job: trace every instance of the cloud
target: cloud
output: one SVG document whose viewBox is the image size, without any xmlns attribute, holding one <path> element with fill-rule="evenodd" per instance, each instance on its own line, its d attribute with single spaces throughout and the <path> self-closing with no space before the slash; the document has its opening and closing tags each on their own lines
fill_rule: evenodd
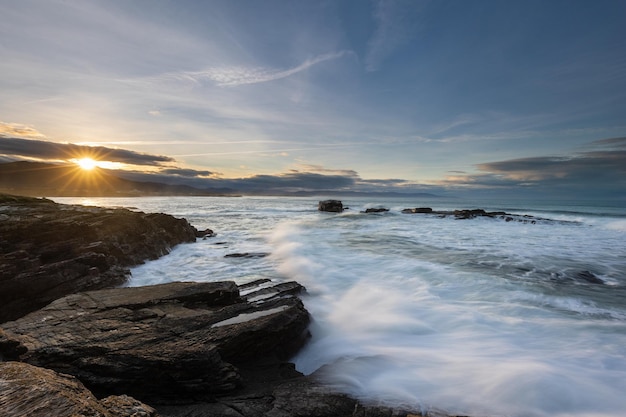
<svg viewBox="0 0 626 417">
<path fill-rule="evenodd" d="M 359 174 L 355 170 L 345 169 L 332 169 L 326 168 L 320 165 L 308 164 L 301 164 L 298 166 L 299 170 L 295 170 L 292 172 L 297 172 L 301 171 L 318 173 L 339 175 L 348 177 L 359 178 Z"/>
<path fill-rule="evenodd" d="M 99 160 L 116 162 L 135 165 L 157 165 L 167 162 L 172 162 L 175 160 L 170 157 L 140 153 L 130 150 L 109 148 L 101 146 L 87 146 L 68 143 L 58 143 L 41 140 L 16 138 L 0 136 L 0 155 L 20 157 L 34 158 L 46 160 L 68 160 L 74 158 L 87 156 Z"/>
<path fill-rule="evenodd" d="M 619 137 L 617 138 L 613 138 L 597 140 L 590 143 L 593 146 L 597 145 L 616 148 L 621 149 L 626 149 L 626 137 Z"/>
<path fill-rule="evenodd" d="M 601 192 L 606 193 L 623 194 L 626 187 L 626 138 L 613 138 L 593 141 L 589 144 L 593 149 L 583 152 L 574 153 L 570 155 L 530 157 L 483 163 L 477 165 L 478 174 L 451 175 L 438 182 L 440 185 L 479 188 L 507 187 L 513 189 L 522 187 L 540 190 L 567 191 L 582 194 L 587 194 Z"/>
<path fill-rule="evenodd" d="M 212 177 L 221 176 L 221 173 L 211 172 L 213 171 L 176 168 L 169 168 L 165 169 L 161 169 L 159 172 L 166 175 L 172 175 L 181 177 L 194 178 L 207 178 Z"/>
<path fill-rule="evenodd" d="M 245 67 L 241 66 L 227 67 L 214 67 L 199 71 L 190 71 L 184 72 L 168 73 L 158 78 L 161 79 L 173 79 L 181 81 L 188 81 L 199 84 L 206 80 L 211 81 L 222 87 L 235 86 L 268 82 L 288 77 L 308 69 L 313 66 L 326 61 L 340 58 L 353 52 L 347 51 L 339 51 L 339 52 L 323 54 L 306 60 L 298 66 L 287 69 L 281 69 L 261 67 Z"/>
<path fill-rule="evenodd" d="M 342 175 L 326 175 L 309 172 L 290 172 L 272 175 L 256 175 L 244 178 L 220 178 L 216 176 L 188 175 L 173 175 L 170 170 L 155 172 L 125 171 L 117 171 L 116 174 L 124 178 L 136 181 L 145 181 L 160 182 L 168 184 L 188 185 L 201 189 L 229 189 L 237 192 L 248 193 L 254 193 L 279 194 L 283 192 L 341 190 L 350 190 L 356 183 L 355 178 Z"/>
<path fill-rule="evenodd" d="M 44 135 L 32 127 L 21 124 L 15 123 L 10 123 L 0 122 L 0 137 L 14 136 L 18 137 L 37 138 L 41 138 L 45 137 Z"/>
</svg>

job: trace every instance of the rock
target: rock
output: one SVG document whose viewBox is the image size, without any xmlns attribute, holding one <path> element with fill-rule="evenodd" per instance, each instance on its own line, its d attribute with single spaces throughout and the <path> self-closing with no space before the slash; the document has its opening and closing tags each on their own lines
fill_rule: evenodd
<svg viewBox="0 0 626 417">
<path fill-rule="evenodd" d="M 269 359 L 284 360 L 302 346 L 308 335 L 308 314 L 299 298 L 286 295 L 285 290 L 277 290 L 275 296 L 263 296 L 250 303 L 240 297 L 238 287 L 233 282 L 203 283 L 188 283 L 179 282 L 145 287 L 108 289 L 71 295 L 55 301 L 44 308 L 15 321 L 3 324 L 4 333 L 0 333 L 0 354 L 7 360 L 19 360 L 78 377 L 97 396 L 128 394 L 143 401 L 158 403 L 203 400 L 213 401 L 216 395 L 230 392 L 243 385 L 240 369 L 254 367 L 256 362 Z"/>
<path fill-rule="evenodd" d="M 467 210 L 456 210 L 454 211 L 454 215 L 456 219 L 470 219 L 474 218 L 478 216 L 487 216 L 487 214 L 485 210 L 481 209 L 473 209 L 469 210 L 465 209 Z"/>
<path fill-rule="evenodd" d="M 4 417 L 56 417 L 78 416 L 101 417 L 159 417 L 154 409 L 128 396 L 112 396 L 100 401 L 79 381 L 74 377 L 20 362 L 0 362 L 0 414 Z"/>
<path fill-rule="evenodd" d="M 128 267 L 143 263 L 146 259 L 155 259 L 169 252 L 172 247 L 180 243 L 195 241 L 197 230 L 184 219 L 178 219 L 165 214 L 148 214 L 126 210 L 56 204 L 51 200 L 0 195 L 0 212 L 5 220 L 0 221 L 0 323 L 15 319 L 44 306 L 57 298 L 76 292 L 117 286 L 125 282 L 129 273 Z"/>
<path fill-rule="evenodd" d="M 344 210 L 342 202 L 338 200 L 327 200 L 323 201 L 319 201 L 318 206 L 318 211 L 332 212 L 336 212 L 340 213 Z"/>
<path fill-rule="evenodd" d="M 386 208 L 368 208 L 362 213 L 380 213 L 387 212 L 390 210 Z"/>
<path fill-rule="evenodd" d="M 314 377 L 305 377 L 301 375 L 285 375 L 277 379 L 273 378 L 253 390 L 234 396 L 218 397 L 214 403 L 198 403 L 191 405 L 158 407 L 159 413 L 164 417 L 203 417 L 216 416 L 251 417 L 324 417 L 348 416 L 353 417 L 395 417 L 422 416 L 418 411 L 410 412 L 400 408 L 394 408 L 377 405 L 367 405 L 347 395 L 338 392 L 317 382 Z"/>
<path fill-rule="evenodd" d="M 432 208 L 424 207 L 420 207 L 422 208 L 410 208 L 404 209 L 403 208 L 402 213 L 408 214 L 413 213 L 420 213 L 424 214 L 427 213 L 431 213 L 433 212 Z"/>
<path fill-rule="evenodd" d="M 250 253 L 247 252 L 243 253 L 233 253 L 224 255 L 224 258 L 261 258 L 269 256 L 269 253 L 265 252 L 254 252 Z"/>
<path fill-rule="evenodd" d="M 196 230 L 195 234 L 196 238 L 201 238 L 205 239 L 211 237 L 215 237 L 216 235 L 213 230 L 209 229 L 206 229 L 202 231 Z"/>
<path fill-rule="evenodd" d="M 479 217 L 485 217 L 504 220 L 506 223 L 514 221 L 522 223 L 536 224 L 537 221 L 548 222 L 553 222 L 553 220 L 526 215 L 518 215 L 507 213 L 502 211 L 488 212 L 482 209 L 466 209 L 450 211 L 438 211 L 428 207 L 421 208 L 407 208 L 402 210 L 402 213 L 407 214 L 431 214 L 436 215 L 441 218 L 452 216 L 457 220 L 472 219 Z M 559 221 L 559 223 L 572 223 L 567 221 Z"/>
<path fill-rule="evenodd" d="M 108 411 L 112 417 L 159 417 L 158 413 L 151 407 L 127 395 L 122 395 L 118 396 L 109 396 L 99 401 Z"/>
</svg>

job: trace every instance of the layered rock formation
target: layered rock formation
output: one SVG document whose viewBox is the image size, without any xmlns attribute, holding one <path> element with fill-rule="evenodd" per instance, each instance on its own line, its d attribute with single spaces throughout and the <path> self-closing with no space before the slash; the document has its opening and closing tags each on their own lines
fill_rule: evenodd
<svg viewBox="0 0 626 417">
<path fill-rule="evenodd" d="M 339 416 L 372 417 L 410 416 L 410 411 L 381 406 L 371 406 L 319 384 L 314 376 L 303 376 L 285 359 L 306 341 L 309 316 L 296 295 L 304 289 L 294 281 L 277 284 L 265 280 L 237 287 L 231 282 L 201 283 L 171 283 L 145 287 L 102 290 L 70 295 L 18 320 L 5 323 L 0 334 L 0 355 L 6 360 L 26 362 L 30 365 L 5 362 L 0 369 L 0 388 L 7 388 L 6 395 L 0 398 L 0 411 L 8 417 L 18 417 L 26 409 L 31 415 L 66 416 L 75 414 L 48 410 L 49 414 L 36 414 L 60 396 L 68 410 L 84 416 L 156 416 L 151 411 L 153 406 L 161 417 L 234 416 L 238 417 Z M 12 368 L 28 370 L 17 385 Z M 41 384 L 42 379 L 56 382 Z M 19 391 L 20 395 L 8 395 Z"/>
<path fill-rule="evenodd" d="M 5 360 L 17 360 L 76 376 L 98 396 L 127 394 L 152 403 L 200 400 L 211 401 L 216 395 L 231 392 L 243 384 L 239 368 L 253 368 L 257 363 L 285 359 L 303 345 L 307 335 L 308 315 L 299 298 L 291 295 L 303 288 L 295 283 L 285 283 L 278 287 L 261 289 L 248 294 L 245 299 L 240 296 L 238 287 L 232 282 L 204 283 L 187 283 L 178 282 L 144 287 L 109 289 L 71 295 L 55 301 L 46 307 L 15 321 L 4 323 L 0 339 L 0 352 Z"/>
<path fill-rule="evenodd" d="M 20 317 L 45 305 L 58 298 L 76 292 L 111 287 L 124 283 L 129 273 L 128 267 L 139 264 L 149 259 L 155 259 L 169 252 L 172 247 L 181 243 L 195 241 L 195 237 L 211 231 L 199 232 L 184 219 L 178 219 L 166 214 L 147 214 L 128 210 L 66 205 L 58 204 L 46 199 L 0 195 L 0 323 Z"/>
<path fill-rule="evenodd" d="M 37 416 L 166 417 L 206 417 L 210 416 L 263 417 L 309 416 L 404 417 L 415 415 L 444 416 L 438 412 L 419 413 L 382 406 L 367 405 L 318 383 L 315 376 L 304 376 L 285 360 L 306 342 L 309 316 L 297 294 L 303 290 L 299 284 L 292 282 L 275 283 L 265 280 L 238 286 L 231 282 L 199 283 L 172 283 L 145 287 L 87 290 L 116 284 L 126 279 L 126 267 L 166 254 L 174 244 L 193 241 L 200 234 L 184 220 L 123 210 L 65 206 L 43 199 L 27 199 L 4 196 L 0 201 L 0 313 L 12 320 L 2 324 L 0 331 L 0 415 L 8 417 Z M 61 295 L 65 296 L 21 318 L 21 314 Z M 234 254 L 238 257 L 254 257 L 259 254 Z M 28 307 L 17 311 L 21 302 Z"/>
</svg>

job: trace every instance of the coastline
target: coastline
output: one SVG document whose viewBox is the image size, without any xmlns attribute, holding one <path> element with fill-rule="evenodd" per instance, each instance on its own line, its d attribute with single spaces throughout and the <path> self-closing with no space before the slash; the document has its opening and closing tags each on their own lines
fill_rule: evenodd
<svg viewBox="0 0 626 417">
<path fill-rule="evenodd" d="M 330 388 L 319 385 L 314 375 L 306 376 L 299 373 L 287 360 L 288 356 L 304 344 L 306 339 L 302 334 L 308 323 L 308 314 L 297 297 L 293 295 L 296 291 L 290 288 L 288 296 L 276 284 L 266 282 L 258 283 L 259 287 L 251 292 L 250 288 L 233 288 L 234 284 L 221 282 L 210 285 L 210 287 L 227 285 L 232 298 L 224 307 L 229 313 L 221 313 L 211 320 L 200 320 L 190 333 L 203 329 L 214 333 L 215 328 L 227 333 L 217 338 L 228 347 L 215 350 L 220 358 L 227 358 L 226 369 L 233 367 L 239 372 L 240 381 L 229 385 L 227 389 L 217 389 L 209 384 L 202 385 L 206 395 L 196 391 L 185 399 L 186 404 L 179 404 L 184 395 L 170 399 L 160 398 L 166 402 L 159 405 L 151 415 L 148 407 L 145 415 L 177 416 L 188 415 L 232 415 L 234 409 L 240 416 L 284 416 L 293 415 L 328 416 L 335 415 L 374 416 L 445 415 L 438 411 L 422 412 L 390 407 L 365 404 L 344 394 L 333 392 Z M 50 329 L 40 328 L 32 323 L 43 323 L 55 316 L 56 326 L 71 325 L 76 321 L 70 318 L 88 316 L 92 313 L 89 306 L 82 310 L 71 310 L 78 307 L 85 308 L 86 301 L 79 301 L 80 294 L 88 294 L 87 299 L 105 305 L 97 319 L 110 321 L 114 316 L 124 323 L 134 323 L 133 329 L 145 319 L 146 329 L 176 315 L 168 314 L 173 306 L 183 305 L 185 314 L 189 314 L 189 304 L 203 305 L 201 314 L 215 314 L 215 306 L 206 310 L 207 302 L 198 290 L 193 290 L 182 299 L 175 297 L 158 298 L 152 291 L 158 291 L 158 286 L 139 287 L 149 295 L 134 308 L 125 301 L 113 309 L 110 300 L 111 291 L 129 295 L 132 300 L 134 288 L 120 288 L 116 290 L 97 289 L 71 284 L 65 286 L 66 294 L 60 296 L 52 295 L 56 300 L 42 310 L 34 311 L 11 322 L 4 320 L 0 328 L 8 327 L 8 331 L 0 330 L 0 351 L 4 361 L 0 377 L 4 385 L 14 381 L 7 377 L 5 366 L 15 360 L 36 365 L 47 363 L 54 365 L 56 372 L 72 373 L 68 362 L 63 362 L 61 351 L 63 341 L 53 340 L 50 346 Z M 94 223 L 102 232 L 118 220 L 121 213 L 111 209 L 69 207 L 45 200 L 10 196 L 2 198 L 2 222 L 12 226 L 30 224 L 31 219 L 54 218 L 51 208 L 56 215 L 79 212 L 81 219 L 98 219 Z M 137 221 L 138 216 L 146 216 L 160 224 L 158 235 L 168 235 L 167 231 L 180 233 L 183 220 L 186 238 L 175 241 L 166 239 L 168 247 L 157 246 L 157 255 L 164 255 L 176 244 L 190 242 L 203 234 L 198 232 L 183 219 L 175 219 L 170 216 L 134 213 L 132 222 Z M 124 362 L 115 363 L 115 359 L 109 368 L 103 368 L 101 360 L 108 355 L 101 345 L 96 351 L 92 364 L 74 371 L 78 381 L 90 386 L 97 386 L 92 379 L 86 378 L 86 368 L 91 376 L 105 369 L 115 369 L 122 374 L 132 373 Z M 85 244 L 83 240 L 71 239 L 58 232 L 75 233 L 84 232 L 85 223 L 81 223 L 82 228 L 72 230 L 64 216 L 65 222 L 56 230 L 45 229 L 64 243 L 62 253 L 85 254 L 77 248 L 83 248 Z M 269 333 L 279 335 L 277 341 L 268 347 L 267 354 L 259 356 L 247 356 L 237 352 L 243 347 L 251 345 L 260 347 L 269 339 L 262 332 L 250 339 L 249 326 L 274 329 Z M 129 262 L 122 257 L 99 267 L 107 270 L 114 269 L 123 271 L 134 262 L 140 263 L 155 256 L 142 251 Z M 288 308 L 283 308 L 280 300 L 288 300 L 296 305 L 298 319 L 293 331 L 285 333 L 285 325 L 276 326 L 272 321 L 282 322 L 293 315 Z M 188 363 L 180 359 L 173 362 L 176 370 L 163 373 L 170 376 L 178 372 L 197 371 L 197 358 L 193 360 L 195 353 L 187 353 Z M 122 229 L 127 236 L 134 236 L 133 245 L 143 248 L 146 243 L 145 229 L 141 228 L 128 228 L 129 222 Z M 131 384 L 145 382 L 150 378 L 150 374 L 160 367 L 149 361 L 138 367 L 146 372 L 131 380 Z M 180 352 L 180 349 L 171 347 L 160 350 L 157 345 L 146 344 L 133 346 L 142 356 L 146 351 L 161 352 L 167 356 L 168 352 Z M 9 397 L 0 402 L 4 416 L 13 416 L 18 407 Z M 227 320 L 249 313 L 241 313 L 244 306 L 254 313 L 250 318 L 243 321 L 239 320 L 235 325 L 216 326 L 220 321 L 230 324 Z M 35 224 L 40 227 L 22 235 L 23 239 L 35 245 L 42 229 L 40 224 Z M 18 292 L 30 286 L 26 285 L 21 287 L 11 287 L 10 291 L 4 292 L 5 296 L 15 299 L 25 299 Z M 107 281 L 94 279 L 100 288 L 111 288 L 121 283 L 118 274 L 116 279 Z M 71 261 L 54 259 L 57 267 L 76 268 Z M 18 259 L 5 249 L 3 254 L 5 266 Z M 109 395 L 125 395 L 125 392 L 108 392 L 99 385 L 98 397 Z M 85 268 L 87 278 L 95 278 L 97 265 Z M 51 391 L 38 400 L 49 402 L 60 392 Z M 115 316 L 115 312 L 119 313 L 117 307 L 136 312 L 130 315 Z M 125 241 L 124 254 L 132 253 L 132 245 Z M 12 280 L 16 274 L 5 273 L 4 282 Z M 106 331 L 117 331 L 123 326 L 117 323 Z M 87 247 L 91 249 L 100 246 L 87 241 Z M 186 383 L 181 383 L 181 393 L 190 386 Z M 177 324 L 189 321 L 184 314 Z M 98 333 L 86 332 L 86 340 Z M 41 300 L 31 305 L 31 309 L 42 304 Z M 38 337 L 36 327 L 46 336 Z M 195 379 L 182 376 L 181 382 Z M 183 340 L 190 334 L 178 334 Z M 161 310 L 156 307 L 166 299 Z M 155 384 L 168 384 L 165 379 Z M 146 310 L 144 305 L 157 306 Z M 69 346 L 76 346 L 77 341 L 72 341 Z M 285 345 L 291 345 L 290 349 L 285 350 Z M 247 296 L 240 296 L 240 292 L 245 292 Z M 258 311 L 270 311 L 260 315 Z M 16 217 L 14 209 L 21 214 Z M 257 298 L 263 301 L 261 307 Z M 118 343 L 114 349 L 121 349 Z M 31 384 L 38 384 L 34 378 Z M 94 259 L 103 259 L 100 255 Z M 208 340 L 204 336 L 200 340 Z M 154 399 L 147 395 L 147 399 Z M 126 215 L 131 212 L 122 212 Z M 82 381 L 81 376 L 87 380 Z"/>
</svg>

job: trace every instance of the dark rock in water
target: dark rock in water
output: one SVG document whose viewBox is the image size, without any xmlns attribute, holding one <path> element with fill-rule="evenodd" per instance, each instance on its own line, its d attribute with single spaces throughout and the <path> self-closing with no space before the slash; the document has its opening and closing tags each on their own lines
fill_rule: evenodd
<svg viewBox="0 0 626 417">
<path fill-rule="evenodd" d="M 344 210 L 342 202 L 338 200 L 327 200 L 323 201 L 318 202 L 318 210 L 320 211 L 331 212 L 341 212 Z"/>
<path fill-rule="evenodd" d="M 254 252 L 250 253 L 247 252 L 243 253 L 233 253 L 224 255 L 225 258 L 261 258 L 269 256 L 269 253 L 265 252 Z"/>
<path fill-rule="evenodd" d="M 55 299 L 75 292 L 116 286 L 125 282 L 129 273 L 128 267 L 140 264 L 149 259 L 155 259 L 169 252 L 172 247 L 180 243 L 195 241 L 197 230 L 184 219 L 180 219 L 164 214 L 149 214 L 127 210 L 57 204 L 45 199 L 0 195 L 0 295 L 0 322 L 15 319 L 44 306 Z"/>
<path fill-rule="evenodd" d="M 438 211 L 428 207 L 421 208 L 411 208 L 403 209 L 401 213 L 408 214 L 434 214 L 441 218 L 445 218 L 452 215 L 456 220 L 473 219 L 479 217 L 485 217 L 504 220 L 506 222 L 511 222 L 513 221 L 523 223 L 535 224 L 539 221 L 550 221 L 549 219 L 539 218 L 528 215 L 518 215 L 507 213 L 502 211 L 488 212 L 482 209 L 466 209 L 450 211 Z"/>
<path fill-rule="evenodd" d="M 368 208 L 362 213 L 380 213 L 387 212 L 390 210 L 386 208 Z"/>
<path fill-rule="evenodd" d="M 579 271 L 575 276 L 576 279 L 585 281 L 589 283 L 596 284 L 604 284 L 603 280 L 599 278 L 589 271 Z"/>
<path fill-rule="evenodd" d="M 460 219 L 469 219 L 474 218 L 478 216 L 485 216 L 488 214 L 482 209 L 472 209 L 470 210 L 455 210 L 454 213 L 455 218 Z"/>
<path fill-rule="evenodd" d="M 20 362 L 0 362 L 0 415 L 4 417 L 37 417 L 70 416 L 126 417 L 130 416 L 145 417 L 158 417 L 157 412 L 152 408 L 128 396 L 111 396 L 99 401 L 80 381 L 73 377 Z"/>
<path fill-rule="evenodd" d="M 433 209 L 428 207 L 420 207 L 418 208 L 410 208 L 404 209 L 403 208 L 402 213 L 418 213 L 425 214 L 432 213 L 433 211 Z"/>
<path fill-rule="evenodd" d="M 7 360 L 18 360 L 75 376 L 98 396 L 128 394 L 143 401 L 162 402 L 175 402 L 195 400 L 213 400 L 215 395 L 231 392 L 243 384 L 240 369 L 254 368 L 255 362 L 272 358 L 285 359 L 302 346 L 308 336 L 309 317 L 300 300 L 279 290 L 275 296 L 260 297 L 253 302 L 247 302 L 240 297 L 238 287 L 233 282 L 203 283 L 187 283 L 178 282 L 152 286 L 103 290 L 70 295 L 22 318 L 3 325 L 4 332 L 0 334 L 0 354 Z"/>
<path fill-rule="evenodd" d="M 202 238 L 205 239 L 211 237 L 215 237 L 216 235 L 213 230 L 209 229 L 204 229 L 206 230 L 200 231 L 196 230 L 195 236 L 198 238 Z"/>
</svg>

